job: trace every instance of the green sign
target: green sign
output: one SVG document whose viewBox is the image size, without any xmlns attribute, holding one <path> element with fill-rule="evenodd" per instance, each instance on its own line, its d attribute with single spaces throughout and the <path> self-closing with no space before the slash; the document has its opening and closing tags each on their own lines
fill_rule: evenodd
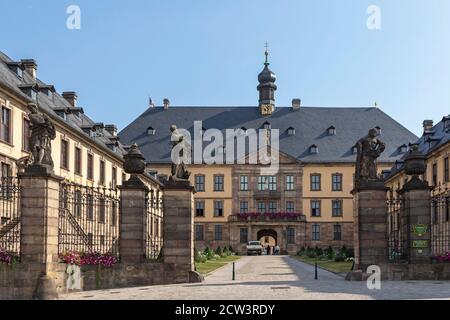
<svg viewBox="0 0 450 320">
<path fill-rule="evenodd" d="M 413 240 L 413 248 L 427 248 L 429 247 L 428 242 L 427 240 Z"/>
<path fill-rule="evenodd" d="M 428 230 L 428 226 L 424 224 L 418 224 L 413 226 L 413 231 L 416 236 L 420 237 L 424 236 L 427 232 Z"/>
</svg>

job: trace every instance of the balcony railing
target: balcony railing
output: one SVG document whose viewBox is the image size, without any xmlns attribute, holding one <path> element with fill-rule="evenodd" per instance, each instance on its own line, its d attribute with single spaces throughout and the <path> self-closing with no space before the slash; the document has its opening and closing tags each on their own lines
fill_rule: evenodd
<svg viewBox="0 0 450 320">
<path fill-rule="evenodd" d="M 305 221 L 305 217 L 302 213 L 280 212 L 267 212 L 261 213 L 257 212 L 255 213 L 240 213 L 229 216 L 229 222 L 246 222 L 244 221 L 252 222 L 279 221 L 294 222 Z"/>
<path fill-rule="evenodd" d="M 257 199 L 277 199 L 281 198 L 281 192 L 279 191 L 269 190 L 265 190 L 263 191 L 259 190 L 254 192 L 254 198 Z"/>
</svg>

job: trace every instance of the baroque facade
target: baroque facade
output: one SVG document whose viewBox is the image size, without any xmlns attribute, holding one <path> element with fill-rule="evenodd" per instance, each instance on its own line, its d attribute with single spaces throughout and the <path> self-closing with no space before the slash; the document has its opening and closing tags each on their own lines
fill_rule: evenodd
<svg viewBox="0 0 450 320">
<path fill-rule="evenodd" d="M 171 106 L 167 98 L 161 107 L 152 105 L 141 115 L 119 133 L 121 141 L 128 144 L 137 143 L 148 162 L 148 172 L 162 179 L 170 175 L 171 154 L 169 129 L 171 125 L 188 130 L 191 136 L 202 135 L 209 129 L 218 129 L 224 134 L 227 128 L 242 131 L 279 129 L 279 143 L 280 165 L 277 174 L 264 175 L 259 171 L 263 166 L 251 164 L 207 164 L 203 162 L 188 165 L 191 183 L 196 187 L 195 202 L 196 209 L 195 226 L 196 245 L 200 249 L 206 247 L 231 246 L 241 252 L 245 252 L 246 241 L 258 240 L 271 245 L 278 244 L 283 252 L 294 253 L 303 246 L 318 247 L 353 247 L 353 204 L 351 192 L 353 188 L 356 154 L 356 142 L 374 127 L 386 142 L 386 150 L 379 160 L 379 171 L 390 169 L 407 151 L 402 144 L 415 141 L 417 137 L 377 108 L 335 108 L 302 106 L 300 99 L 293 99 L 291 106 L 275 106 L 276 76 L 270 69 L 267 54 L 264 68 L 258 77 L 259 104 L 255 106 L 221 107 Z M 228 149 L 225 142 L 215 146 L 215 151 L 225 158 Z M 194 125 L 195 121 L 202 121 L 200 130 Z M 246 156 L 250 157 L 251 149 L 246 145 Z"/>
</svg>

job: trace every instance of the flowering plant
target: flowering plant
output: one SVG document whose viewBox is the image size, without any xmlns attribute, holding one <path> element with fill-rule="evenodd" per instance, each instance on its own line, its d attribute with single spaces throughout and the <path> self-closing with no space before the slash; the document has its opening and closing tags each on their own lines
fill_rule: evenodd
<svg viewBox="0 0 450 320">
<path fill-rule="evenodd" d="M 19 259 L 20 258 L 16 255 L 8 252 L 7 250 L 0 247 L 0 264 L 5 264 L 10 265 L 18 261 Z"/>
<path fill-rule="evenodd" d="M 237 214 L 238 218 L 242 220 L 253 219 L 263 219 L 268 218 L 273 220 L 278 219 L 282 219 L 286 218 L 291 219 L 296 219 L 302 215 L 298 213 L 288 212 L 266 212 L 262 213 L 258 212 L 252 212 L 250 213 L 239 213 Z"/>
<path fill-rule="evenodd" d="M 118 257 L 110 253 L 101 254 L 99 252 L 81 253 L 74 251 L 69 251 L 59 255 L 61 262 L 68 264 L 72 264 L 80 266 L 89 265 L 96 265 L 105 267 L 109 268 L 115 265 L 118 261 Z"/>
<path fill-rule="evenodd" d="M 450 262 L 450 252 L 446 252 L 444 255 L 440 255 L 433 257 L 433 259 L 438 261 L 441 262 Z"/>
</svg>

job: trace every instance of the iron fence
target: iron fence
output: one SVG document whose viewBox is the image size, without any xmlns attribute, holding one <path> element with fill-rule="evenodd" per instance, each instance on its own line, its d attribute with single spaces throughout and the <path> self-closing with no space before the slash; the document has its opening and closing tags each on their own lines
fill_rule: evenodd
<svg viewBox="0 0 450 320">
<path fill-rule="evenodd" d="M 162 201 L 161 192 L 158 190 L 150 190 L 146 198 L 147 217 L 146 218 L 146 228 L 145 232 L 146 236 L 146 258 L 152 260 L 156 260 L 161 257 L 163 245 L 163 216 Z"/>
<path fill-rule="evenodd" d="M 15 177 L 2 177 L 0 180 L 0 247 L 8 252 L 16 255 L 20 255 L 20 229 L 21 225 L 20 202 L 20 189 L 19 180 Z"/>
<path fill-rule="evenodd" d="M 431 220 L 432 224 L 431 229 L 431 247 L 433 256 L 437 256 L 445 254 L 450 252 L 450 192 L 447 187 L 446 189 L 439 187 L 433 191 L 431 201 Z"/>
<path fill-rule="evenodd" d="M 58 247 L 59 253 L 70 251 L 85 252 L 93 252 L 119 254 L 119 211 L 120 195 L 118 189 L 110 189 L 102 187 L 89 187 L 67 182 L 63 182 L 60 186 L 59 213 L 59 224 Z"/>
<path fill-rule="evenodd" d="M 404 260 L 407 258 L 406 256 L 408 241 L 403 238 L 403 234 L 402 230 L 404 226 L 405 221 L 402 221 L 402 212 L 404 209 L 404 202 L 402 197 L 400 193 L 397 191 L 394 197 L 394 192 L 390 192 L 387 203 L 388 207 L 388 256 L 389 260 L 393 261 Z"/>
</svg>

